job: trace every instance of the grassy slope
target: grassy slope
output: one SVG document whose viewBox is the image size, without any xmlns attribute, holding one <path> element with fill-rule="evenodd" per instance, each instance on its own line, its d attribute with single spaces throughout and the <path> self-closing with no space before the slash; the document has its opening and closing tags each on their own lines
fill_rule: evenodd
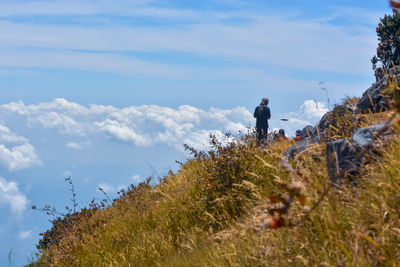
<svg viewBox="0 0 400 267">
<path fill-rule="evenodd" d="M 340 189 L 332 189 L 314 212 L 299 225 L 274 229 L 260 226 L 269 216 L 265 209 L 272 206 L 270 195 L 285 192 L 281 183 L 300 180 L 305 186 L 308 206 L 313 206 L 329 183 L 327 176 L 324 145 L 315 145 L 313 149 L 298 159 L 296 174 L 290 174 L 279 166 L 283 151 L 292 144 L 281 141 L 262 150 L 256 147 L 251 137 L 246 137 L 236 144 L 225 146 L 214 142 L 214 153 L 197 155 L 197 159 L 188 161 L 177 174 L 170 174 L 155 188 L 143 184 L 127 193 L 108 208 L 92 212 L 91 216 L 80 216 L 71 229 L 62 231 L 57 243 L 46 248 L 36 264 L 60 266 L 95 266 L 99 265 L 118 266 L 233 266 L 329 265 L 366 266 L 380 264 L 393 267 L 400 262 L 400 140 L 397 136 L 388 147 L 382 148 L 382 157 L 375 158 L 358 179 L 359 186 L 345 186 Z M 298 222 L 306 212 L 297 202 L 291 208 L 289 217 L 292 222 Z"/>
</svg>

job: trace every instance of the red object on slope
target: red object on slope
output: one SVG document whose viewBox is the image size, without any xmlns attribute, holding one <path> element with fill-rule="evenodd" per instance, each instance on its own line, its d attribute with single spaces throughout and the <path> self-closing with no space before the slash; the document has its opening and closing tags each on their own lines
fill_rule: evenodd
<svg viewBox="0 0 400 267">
<path fill-rule="evenodd" d="M 400 8 L 400 0 L 389 0 L 390 3 L 392 7 L 396 8 Z"/>
</svg>

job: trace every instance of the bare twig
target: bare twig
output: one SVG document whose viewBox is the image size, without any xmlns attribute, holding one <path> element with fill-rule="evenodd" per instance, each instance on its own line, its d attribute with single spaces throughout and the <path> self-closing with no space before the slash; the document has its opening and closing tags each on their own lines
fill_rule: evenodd
<svg viewBox="0 0 400 267">
<path fill-rule="evenodd" d="M 56 215 L 63 217 L 65 216 L 65 214 L 57 211 L 55 207 L 51 207 L 50 205 L 46 205 L 42 208 L 37 208 L 36 205 L 32 205 L 34 206 L 30 207 L 34 210 L 42 211 L 48 215 L 54 216 L 58 216 Z"/>
<path fill-rule="evenodd" d="M 65 181 L 69 183 L 71 186 L 71 187 L 70 191 L 72 192 L 72 196 L 71 200 L 73 204 L 73 213 L 77 212 L 76 211 L 76 208 L 78 205 L 76 201 L 76 195 L 73 182 L 72 181 L 71 177 L 67 177 L 69 178 L 65 178 Z"/>
<path fill-rule="evenodd" d="M 113 202 L 106 192 L 105 192 L 103 188 L 99 187 L 98 190 L 102 192 L 107 198 L 110 202 L 111 204 Z"/>
</svg>

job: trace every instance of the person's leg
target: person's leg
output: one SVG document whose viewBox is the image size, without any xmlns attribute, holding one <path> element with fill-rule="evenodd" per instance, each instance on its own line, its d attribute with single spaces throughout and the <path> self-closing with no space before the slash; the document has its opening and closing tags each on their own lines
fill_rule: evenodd
<svg viewBox="0 0 400 267">
<path fill-rule="evenodd" d="M 262 140 L 263 144 L 267 139 L 268 131 L 268 129 L 262 129 Z"/>
<path fill-rule="evenodd" d="M 260 128 L 256 128 L 256 138 L 258 143 L 260 143 L 262 141 L 263 137 L 262 129 Z"/>
</svg>

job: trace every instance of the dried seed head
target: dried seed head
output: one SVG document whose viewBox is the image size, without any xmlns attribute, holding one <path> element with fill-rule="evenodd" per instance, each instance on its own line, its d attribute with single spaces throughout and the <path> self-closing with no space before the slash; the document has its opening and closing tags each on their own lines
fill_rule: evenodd
<svg viewBox="0 0 400 267">
<path fill-rule="evenodd" d="M 303 209 L 305 212 L 310 212 L 311 210 L 312 209 L 308 206 L 304 206 Z"/>
<path fill-rule="evenodd" d="M 295 196 L 299 196 L 304 194 L 305 190 L 305 188 L 303 184 L 299 182 L 294 182 L 292 183 L 287 185 L 287 189 L 289 192 L 291 194 Z"/>
<path fill-rule="evenodd" d="M 273 219 L 269 218 L 264 220 L 263 221 L 260 226 L 264 228 L 266 228 L 273 227 L 273 226 L 275 222 Z"/>
</svg>

